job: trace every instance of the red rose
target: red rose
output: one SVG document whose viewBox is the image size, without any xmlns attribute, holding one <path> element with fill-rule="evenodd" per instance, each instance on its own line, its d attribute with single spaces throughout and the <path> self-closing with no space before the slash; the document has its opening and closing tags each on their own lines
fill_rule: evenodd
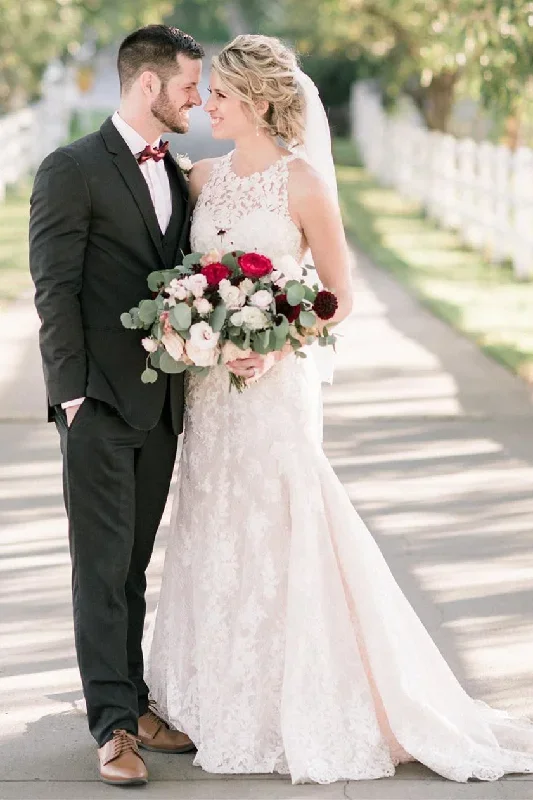
<svg viewBox="0 0 533 800">
<path fill-rule="evenodd" d="M 217 263 L 208 264 L 201 269 L 201 274 L 205 276 L 210 286 L 218 286 L 221 281 L 230 277 L 232 271 L 226 266 L 218 261 Z"/>
<path fill-rule="evenodd" d="M 322 320 L 329 320 L 334 316 L 338 306 L 338 302 L 337 298 L 333 293 L 326 290 L 322 290 L 317 293 L 313 306 L 313 309 L 317 316 Z"/>
<path fill-rule="evenodd" d="M 277 314 L 283 314 L 287 319 L 289 323 L 294 322 L 299 316 L 301 309 L 301 305 L 293 306 L 288 303 L 286 294 L 280 294 L 275 297 L 276 311 Z"/>
<path fill-rule="evenodd" d="M 245 253 L 238 258 L 238 263 L 244 275 L 249 278 L 261 278 L 270 273 L 273 269 L 273 265 L 270 259 L 258 253 Z"/>
</svg>

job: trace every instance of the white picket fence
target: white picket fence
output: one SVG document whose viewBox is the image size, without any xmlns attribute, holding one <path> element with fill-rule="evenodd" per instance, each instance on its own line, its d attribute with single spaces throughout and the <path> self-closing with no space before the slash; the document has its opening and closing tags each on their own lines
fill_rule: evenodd
<svg viewBox="0 0 533 800">
<path fill-rule="evenodd" d="M 504 145 L 494 145 L 487 141 L 477 143 L 470 138 L 459 139 L 451 135 L 429 131 L 413 117 L 389 116 L 383 109 L 380 96 L 370 83 L 362 81 L 355 84 L 352 91 L 352 132 L 364 165 L 381 183 L 395 188 L 406 197 L 420 202 L 430 217 L 445 227 L 457 230 L 467 245 L 484 251 L 491 260 L 497 263 L 510 259 L 518 279 L 533 279 L 533 149 L 522 147 L 513 152 Z"/>
<path fill-rule="evenodd" d="M 7 186 L 15 184 L 26 175 L 34 171 L 46 155 L 67 140 L 72 109 L 72 100 L 75 89 L 71 73 L 58 62 L 50 65 L 43 79 L 42 98 L 39 102 L 15 112 L 0 117 L 0 140 L 2 144 L 0 151 L 0 203 L 4 200 Z"/>
</svg>

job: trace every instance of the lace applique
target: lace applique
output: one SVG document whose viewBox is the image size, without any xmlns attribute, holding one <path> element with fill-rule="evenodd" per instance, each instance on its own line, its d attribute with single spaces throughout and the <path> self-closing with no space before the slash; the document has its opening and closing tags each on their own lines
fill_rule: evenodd
<svg viewBox="0 0 533 800">
<path fill-rule="evenodd" d="M 232 152 L 215 162 L 209 180 L 204 184 L 196 205 L 191 230 L 191 243 L 194 251 L 203 252 L 215 247 L 225 250 L 238 249 L 248 251 L 256 250 L 272 258 L 286 254 L 292 255 L 299 260 L 302 254 L 302 235 L 290 216 L 288 198 L 289 163 L 294 159 L 293 155 L 284 156 L 265 170 L 246 177 L 238 177 L 232 169 Z"/>
</svg>

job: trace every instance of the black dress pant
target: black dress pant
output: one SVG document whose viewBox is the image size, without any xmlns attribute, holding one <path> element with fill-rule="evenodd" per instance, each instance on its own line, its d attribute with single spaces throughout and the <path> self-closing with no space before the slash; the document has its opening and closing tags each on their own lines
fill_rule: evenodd
<svg viewBox="0 0 533 800">
<path fill-rule="evenodd" d="M 69 524 L 69 540 L 71 557 L 75 642 L 91 732 L 100 746 L 110 739 L 114 729 L 122 728 L 136 735 L 138 717 L 148 709 L 148 689 L 143 678 L 143 659 L 141 646 L 145 613 L 146 570 L 150 560 L 156 534 L 167 498 L 176 454 L 177 439 L 172 427 L 168 398 L 158 424 L 150 431 L 139 431 L 127 424 L 112 407 L 97 400 L 86 398 L 68 429 L 64 410 L 57 409 L 56 422 L 60 435 L 64 469 L 64 492 Z"/>
</svg>

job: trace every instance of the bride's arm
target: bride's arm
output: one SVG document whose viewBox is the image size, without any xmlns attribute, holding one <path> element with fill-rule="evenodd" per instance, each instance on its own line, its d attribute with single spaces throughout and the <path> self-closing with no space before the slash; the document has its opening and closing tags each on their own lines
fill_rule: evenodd
<svg viewBox="0 0 533 800">
<path fill-rule="evenodd" d="M 328 327 L 341 321 L 351 313 L 353 302 L 353 289 L 351 280 L 350 257 L 338 203 L 333 199 L 327 186 L 317 172 L 304 161 L 299 160 L 292 163 L 289 187 L 289 208 L 291 215 L 301 230 L 310 249 L 319 278 L 325 288 L 335 293 L 338 300 L 338 308 L 333 318 L 326 323 Z"/>
</svg>

